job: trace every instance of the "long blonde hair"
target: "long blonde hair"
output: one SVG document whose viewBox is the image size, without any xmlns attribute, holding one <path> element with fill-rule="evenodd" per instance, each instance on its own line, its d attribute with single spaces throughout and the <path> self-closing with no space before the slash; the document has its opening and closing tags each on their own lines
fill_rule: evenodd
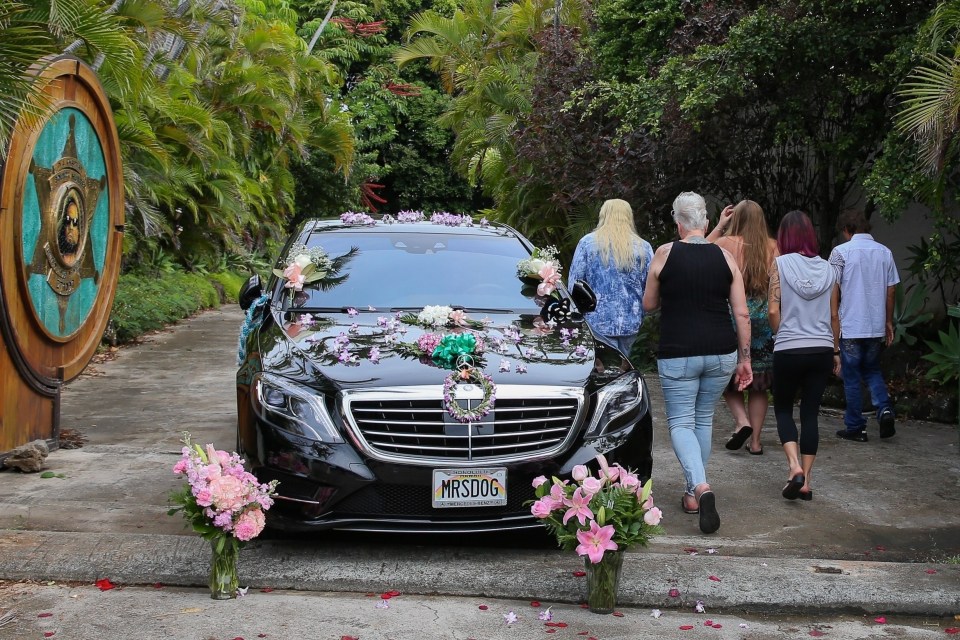
<svg viewBox="0 0 960 640">
<path fill-rule="evenodd" d="M 734 207 L 731 223 L 725 235 L 741 237 L 742 241 L 743 263 L 741 267 L 745 291 L 749 295 L 761 295 L 767 291 L 769 280 L 770 248 L 770 237 L 764 212 L 758 203 L 750 200 L 743 200 Z"/>
<path fill-rule="evenodd" d="M 611 258 L 618 269 L 624 271 L 634 266 L 639 253 L 641 269 L 645 259 L 640 246 L 640 236 L 637 234 L 631 206 L 626 201 L 619 199 L 611 199 L 604 202 L 600 210 L 598 224 L 595 230 L 596 241 L 600 255 L 604 265 L 609 265 Z"/>
</svg>

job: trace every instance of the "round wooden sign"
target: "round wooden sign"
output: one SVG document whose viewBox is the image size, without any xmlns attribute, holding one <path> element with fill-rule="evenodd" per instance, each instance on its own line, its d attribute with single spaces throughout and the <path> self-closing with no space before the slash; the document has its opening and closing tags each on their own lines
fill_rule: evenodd
<svg viewBox="0 0 960 640">
<path fill-rule="evenodd" d="M 64 56 L 41 60 L 32 70 L 44 95 L 42 118 L 21 118 L 11 138 L 0 188 L 0 278 L 6 315 L 0 321 L 7 323 L 19 359 L 33 376 L 66 382 L 78 376 L 98 347 L 110 315 L 120 264 L 124 218 L 122 177 L 119 141 L 109 102 L 93 70 L 74 57 Z"/>
</svg>

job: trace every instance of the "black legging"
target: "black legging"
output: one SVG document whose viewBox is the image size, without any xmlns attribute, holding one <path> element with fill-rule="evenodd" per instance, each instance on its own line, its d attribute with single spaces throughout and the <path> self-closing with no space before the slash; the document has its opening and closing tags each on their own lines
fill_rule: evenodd
<svg viewBox="0 0 960 640">
<path fill-rule="evenodd" d="M 832 350 L 828 348 L 822 351 L 812 352 L 806 349 L 775 351 L 773 361 L 773 391 L 774 409 L 779 437 L 782 443 L 799 441 L 800 455 L 816 455 L 819 441 L 818 414 L 823 394 L 833 367 L 833 359 Z M 799 389 L 800 395 L 800 417 L 801 427 L 798 439 L 798 430 L 793 415 L 794 401 Z"/>
</svg>

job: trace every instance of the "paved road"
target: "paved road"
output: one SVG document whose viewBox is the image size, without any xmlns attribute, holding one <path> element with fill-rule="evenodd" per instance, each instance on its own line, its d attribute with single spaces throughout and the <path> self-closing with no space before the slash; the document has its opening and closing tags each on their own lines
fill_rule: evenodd
<svg viewBox="0 0 960 640">
<path fill-rule="evenodd" d="M 773 427 L 764 431 L 765 456 L 726 451 L 722 445 L 733 425 L 724 407 L 718 411 L 710 473 L 723 523 L 717 536 L 700 535 L 696 518 L 680 511 L 681 473 L 667 438 L 659 386 L 655 376 L 649 378 L 657 437 L 654 482 L 666 532 L 648 547 L 629 552 L 620 597 L 624 606 L 682 611 L 702 599 L 710 610 L 726 613 L 853 612 L 864 614 L 950 616 L 960 612 L 960 566 L 943 562 L 960 554 L 960 456 L 956 426 L 901 421 L 896 438 L 863 444 L 837 440 L 832 434 L 841 424 L 838 414 L 826 412 L 821 419 L 822 442 L 814 477 L 814 502 L 787 502 L 779 496 L 787 473 Z M 179 455 L 179 432 L 189 430 L 197 441 L 232 449 L 235 442 L 234 360 L 241 310 L 230 306 L 198 316 L 120 352 L 116 360 L 94 365 L 63 393 L 62 426 L 82 433 L 88 440 L 82 448 L 52 452 L 46 466 L 61 477 L 42 479 L 38 474 L 0 473 L 0 580 L 38 579 L 86 583 L 105 577 L 124 585 L 203 586 L 209 553 L 203 543 L 167 514 L 167 496 L 179 483 L 170 471 Z M 395 588 L 409 594 L 452 596 L 459 607 L 463 598 L 538 600 L 575 605 L 582 597 L 582 584 L 571 576 L 580 567 L 577 558 L 544 545 L 502 536 L 492 540 L 326 534 L 312 539 L 260 539 L 241 552 L 241 581 L 254 588 L 292 589 L 319 594 L 376 592 Z M 670 588 L 679 588 L 682 598 L 669 598 Z"/>
</svg>

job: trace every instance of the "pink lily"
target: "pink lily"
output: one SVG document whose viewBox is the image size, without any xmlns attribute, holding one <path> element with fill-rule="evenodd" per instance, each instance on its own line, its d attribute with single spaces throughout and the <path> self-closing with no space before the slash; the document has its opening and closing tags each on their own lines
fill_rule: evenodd
<svg viewBox="0 0 960 640">
<path fill-rule="evenodd" d="M 577 488 L 572 496 L 568 499 L 564 500 L 564 504 L 570 508 L 566 512 L 563 517 L 562 522 L 565 526 L 572 517 L 576 517 L 582 526 L 587 518 L 593 519 L 594 515 L 592 511 L 589 507 L 590 495 L 584 496 L 580 488 Z"/>
<path fill-rule="evenodd" d="M 594 565 L 602 560 L 603 555 L 606 550 L 617 550 L 619 545 L 611 540 L 614 534 L 614 529 L 613 525 L 607 525 L 603 527 L 599 527 L 595 521 L 591 521 L 590 531 L 578 531 L 576 535 L 581 544 L 576 547 L 577 553 L 582 556 L 586 555 Z"/>
<path fill-rule="evenodd" d="M 620 474 L 621 467 L 617 465 L 610 466 L 607 462 L 606 458 L 601 454 L 596 458 L 600 466 L 600 477 L 605 480 L 611 483 L 615 482 L 618 478 Z"/>
</svg>

